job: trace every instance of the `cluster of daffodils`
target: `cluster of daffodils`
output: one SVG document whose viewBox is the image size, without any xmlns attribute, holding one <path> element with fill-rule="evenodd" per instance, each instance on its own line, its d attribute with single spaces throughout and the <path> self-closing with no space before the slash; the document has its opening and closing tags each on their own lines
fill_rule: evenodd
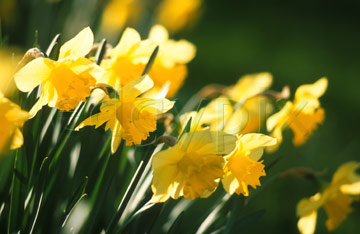
<svg viewBox="0 0 360 234">
<path fill-rule="evenodd" d="M 193 44 L 185 40 L 176 41 L 169 38 L 168 31 L 162 25 L 154 25 L 146 39 L 141 39 L 140 35 L 135 29 L 129 28 L 125 29 L 116 47 L 106 46 L 101 47 L 104 56 L 100 61 L 93 57 L 94 47 L 94 35 L 89 27 L 83 29 L 80 33 L 60 47 L 56 60 L 38 50 L 36 57 L 19 69 L 13 77 L 17 88 L 23 92 L 31 92 L 36 88 L 40 95 L 29 111 L 24 110 L 0 93 L 0 153 L 21 147 L 25 139 L 20 130 L 26 121 L 40 114 L 45 106 L 63 111 L 71 111 L 92 97 L 101 105 L 99 112 L 88 116 L 74 128 L 79 130 L 87 126 L 104 127 L 106 131 L 111 130 L 111 153 L 116 154 L 122 141 L 126 146 L 141 145 L 157 128 L 158 116 L 171 110 L 175 102 L 168 99 L 175 96 L 187 76 L 187 64 L 195 57 L 196 49 Z M 170 130 L 164 133 L 176 137 L 176 143 L 154 154 L 151 161 L 153 177 L 151 188 L 153 195 L 150 201 L 157 203 L 181 197 L 191 199 L 208 197 L 221 185 L 226 193 L 248 196 L 252 190 L 261 185 L 260 178 L 266 176 L 266 167 L 262 158 L 265 151 L 270 152 L 276 151 L 283 141 L 282 132 L 290 128 L 294 134 L 293 145 L 298 146 L 304 144 L 315 130 L 324 120 L 324 110 L 320 104 L 319 99 L 327 90 L 327 78 L 322 78 L 312 84 L 302 85 L 296 90 L 293 101 L 287 101 L 289 97 L 289 89 L 285 87 L 282 92 L 269 91 L 273 78 L 268 72 L 243 76 L 235 85 L 216 90 L 217 96 L 198 110 L 187 112 L 172 120 Z M 329 217 L 327 227 L 331 230 L 337 227 L 351 209 L 350 204 L 360 192 L 359 185 L 360 178 L 354 171 L 360 167 L 359 163 L 352 162 L 344 165 L 336 172 L 331 184 L 322 191 L 308 199 L 303 200 L 298 204 L 299 230 L 303 233 L 314 233 L 317 209 L 324 205 Z M 202 1 L 182 1 L 192 9 L 197 7 Z M 129 7 L 137 1 L 124 1 L 122 7 Z M 165 1 L 161 7 L 171 7 L 172 1 Z M 276 105 L 280 99 L 286 100 L 283 106 Z M 160 19 L 172 17 L 160 14 Z M 174 18 L 174 23 L 184 24 Z M 110 96 L 109 89 L 115 94 Z"/>
</svg>

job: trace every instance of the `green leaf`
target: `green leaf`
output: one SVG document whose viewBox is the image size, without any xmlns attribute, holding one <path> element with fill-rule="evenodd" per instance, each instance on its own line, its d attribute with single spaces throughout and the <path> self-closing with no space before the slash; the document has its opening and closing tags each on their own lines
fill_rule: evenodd
<svg viewBox="0 0 360 234">
<path fill-rule="evenodd" d="M 48 47 L 46 51 L 46 55 L 50 58 L 56 60 L 58 58 L 59 50 L 59 46 L 58 41 L 60 37 L 61 34 L 57 34 L 53 39 L 49 46 Z"/>
<path fill-rule="evenodd" d="M 49 168 L 49 161 L 47 157 L 45 157 L 40 168 L 40 172 L 39 174 L 38 181 L 34 188 L 35 190 L 35 194 L 34 205 L 32 209 L 32 216 L 30 220 L 29 225 L 27 229 L 30 228 L 30 231 L 26 231 L 26 232 L 31 233 L 33 232 L 35 227 L 36 223 L 40 210 L 43 199 L 44 192 L 47 181 Z"/>
<path fill-rule="evenodd" d="M 38 46 L 38 30 L 35 30 L 34 35 L 34 37 L 33 48 L 37 48 Z"/>
<path fill-rule="evenodd" d="M 17 173 L 25 173 L 22 171 L 26 168 L 25 159 L 21 149 L 16 150 L 16 154 L 14 160 L 14 167 L 13 172 L 12 183 L 10 193 L 10 203 L 8 219 L 8 226 L 7 230 L 9 234 L 19 231 L 24 211 L 23 203 L 25 195 L 26 186 L 23 184 L 21 178 L 25 175 L 18 176 Z"/>
<path fill-rule="evenodd" d="M 83 181 L 80 185 L 76 190 L 72 196 L 69 200 L 69 201 L 66 207 L 65 212 L 66 215 L 69 214 L 71 210 L 72 210 L 75 205 L 81 198 L 85 193 L 85 191 L 88 181 L 88 177 L 86 176 Z"/>
<path fill-rule="evenodd" d="M 119 205 L 117 211 L 111 220 L 111 221 L 106 230 L 107 230 L 108 233 L 113 233 L 116 228 L 116 227 L 124 212 L 126 207 L 132 196 L 145 169 L 147 164 L 149 161 L 156 147 L 152 144 L 148 146 L 147 150 L 145 150 L 145 154 L 136 171 Z"/>
<path fill-rule="evenodd" d="M 102 156 L 100 157 L 104 162 L 103 166 L 102 166 L 100 175 L 97 181 L 94 189 L 90 197 L 90 201 L 91 211 L 89 215 L 83 228 L 80 233 L 88 233 L 92 230 L 96 220 L 99 218 L 98 215 L 102 207 L 105 198 L 109 190 L 112 180 L 114 176 L 118 170 L 119 165 L 119 161 L 122 155 L 122 152 L 125 147 L 125 141 L 122 141 L 117 152 L 112 156 L 109 151 L 109 146 L 111 141 L 111 137 L 109 137 L 108 141 L 103 149 L 101 154 L 105 152 L 106 159 Z"/>
<path fill-rule="evenodd" d="M 107 41 L 106 39 L 102 39 L 101 44 L 100 42 L 100 46 L 97 51 L 95 55 L 95 63 L 99 65 L 100 65 L 101 62 L 106 51 L 106 47 Z"/>
<path fill-rule="evenodd" d="M 0 50 L 4 45 L 3 46 L 2 32 L 2 22 L 0 17 Z"/>
<path fill-rule="evenodd" d="M 265 209 L 261 209 L 261 210 L 256 211 L 252 213 L 251 214 L 244 217 L 238 220 L 233 227 L 232 230 L 236 230 L 239 231 L 243 229 L 244 229 L 258 220 L 264 215 L 266 211 Z"/>
<path fill-rule="evenodd" d="M 142 74 L 143 77 L 144 75 L 148 74 L 155 60 L 159 50 L 159 46 L 157 46 L 154 50 L 150 57 L 148 62 Z"/>
<path fill-rule="evenodd" d="M 184 134 L 188 132 L 190 132 L 191 125 L 192 119 L 192 117 L 190 117 L 185 126 L 183 130 L 179 136 L 178 139 L 182 139 L 181 138 L 183 135 Z"/>
<path fill-rule="evenodd" d="M 183 219 L 184 215 L 184 211 L 183 210 L 175 220 L 169 229 L 167 233 L 168 234 L 174 234 L 178 233 L 179 228 L 182 224 Z"/>
</svg>

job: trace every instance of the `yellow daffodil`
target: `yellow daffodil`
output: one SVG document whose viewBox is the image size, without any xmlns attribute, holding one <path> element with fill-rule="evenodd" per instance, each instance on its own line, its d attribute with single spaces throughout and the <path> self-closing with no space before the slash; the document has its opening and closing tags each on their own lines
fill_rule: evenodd
<svg viewBox="0 0 360 234">
<path fill-rule="evenodd" d="M 102 29 L 105 31 L 103 32 L 112 34 L 120 32 L 127 24 L 131 24 L 136 22 L 139 18 L 143 9 L 143 4 L 140 4 L 139 0 L 111 0 L 106 6 L 102 16 Z"/>
<path fill-rule="evenodd" d="M 277 138 L 278 141 L 276 146 L 267 148 L 270 151 L 275 151 L 282 140 L 282 130 L 285 128 L 290 127 L 294 133 L 293 144 L 296 146 L 302 145 L 317 127 L 317 125 L 323 122 L 325 113 L 323 109 L 320 106 L 319 98 L 326 92 L 328 82 L 326 78 L 322 78 L 313 84 L 302 85 L 296 90 L 294 102 L 288 101 L 280 111 L 274 114 L 267 119 L 267 129 L 273 137 Z"/>
<path fill-rule="evenodd" d="M 196 48 L 190 43 L 184 40 L 176 41 L 168 39 L 168 33 L 164 27 L 157 25 L 151 29 L 148 40 L 141 40 L 139 33 L 135 30 L 131 28 L 127 28 L 124 32 L 118 44 L 110 53 L 110 58 L 102 61 L 101 65 L 107 72 L 101 81 L 110 85 L 117 89 L 129 83 L 141 75 L 155 47 L 159 44 L 159 52 L 149 73 L 154 82 L 154 89 L 159 90 L 167 83 L 170 82 L 170 86 L 168 96 L 173 96 L 181 86 L 187 74 L 187 69 L 185 64 L 192 60 L 195 55 Z"/>
<path fill-rule="evenodd" d="M 262 156 L 265 147 L 271 146 L 276 144 L 276 139 L 262 134 L 250 133 L 249 134 L 241 135 L 238 138 L 235 150 L 229 155 L 225 156 L 226 162 L 224 169 L 224 177 L 222 181 L 224 188 L 229 194 L 237 193 L 238 195 L 242 194 L 245 196 L 249 196 L 249 191 L 248 187 L 250 186 L 255 189 L 257 185 L 260 186 L 259 178 L 266 175 L 264 170 L 264 166 L 260 160 Z"/>
<path fill-rule="evenodd" d="M 271 85 L 272 81 L 272 76 L 268 73 L 258 73 L 260 74 L 248 75 L 241 78 L 236 85 L 225 90 L 225 96 L 221 96 L 213 100 L 206 106 L 197 112 L 195 111 L 188 113 L 186 113 L 179 118 L 184 128 L 184 126 L 190 117 L 192 117 L 191 127 L 191 131 L 204 129 L 206 127 L 210 127 L 211 130 L 216 131 L 223 131 L 230 134 L 247 133 L 258 131 L 260 127 L 261 122 L 265 119 L 266 115 L 270 112 L 272 107 L 266 97 L 261 96 L 257 96 Z M 234 100 L 236 103 L 234 106 Z"/>
<path fill-rule="evenodd" d="M 13 80 L 13 76 L 15 72 L 17 62 L 21 59 L 17 56 L 13 55 L 7 50 L 0 50 L 0 92 L 2 92 L 7 96 L 11 94 L 15 87 L 14 81 Z"/>
<path fill-rule="evenodd" d="M 138 96 L 153 87 L 153 81 L 147 76 L 143 76 L 129 83 L 119 90 L 120 97 L 104 101 L 100 108 L 100 113 L 91 116 L 82 122 L 76 129 L 77 130 L 89 125 L 95 125 L 96 128 L 100 126 L 106 122 L 105 130 L 111 129 L 112 133 L 111 149 L 112 153 L 115 153 L 122 139 L 126 140 L 126 144 L 130 145 L 134 144 L 138 145 L 149 136 L 149 133 L 156 130 L 156 116 L 167 111 L 172 108 L 174 102 L 164 99 L 151 99 Z"/>
<path fill-rule="evenodd" d="M 238 103 L 239 107 L 235 111 L 235 118 L 239 120 L 244 124 L 241 130 L 240 128 L 240 133 L 244 134 L 259 131 L 261 123 L 263 122 L 267 115 L 268 112 L 269 114 L 272 110 L 272 106 L 267 98 L 263 96 L 259 95 L 270 87 L 272 83 L 272 75 L 268 72 L 246 75 L 240 78 L 236 84 L 225 91 L 226 94 L 229 98 Z"/>
<path fill-rule="evenodd" d="M 30 116 L 28 112 L 24 111 L 16 104 L 4 97 L 3 93 L 0 92 L 0 154 L 8 149 L 8 145 L 10 149 L 15 149 L 21 147 L 23 143 L 23 136 L 19 128 L 23 126 L 24 123 Z"/>
<path fill-rule="evenodd" d="M 198 111 L 194 111 L 184 114 L 180 117 L 180 121 L 182 125 L 182 131 L 185 126 L 190 118 L 191 116 L 192 120 L 191 123 L 190 132 L 203 130 L 209 127 L 213 131 L 224 131 L 228 133 L 235 133 L 233 132 L 228 132 L 224 130 L 230 127 L 227 122 L 231 115 L 233 111 L 233 107 L 229 100 L 225 97 L 219 97 L 210 102 L 206 107 L 202 108 Z M 236 126 L 231 126 L 232 128 Z"/>
<path fill-rule="evenodd" d="M 236 136 L 220 132 L 213 132 L 206 130 L 204 131 L 198 131 L 184 134 L 176 145 L 154 155 L 152 161 L 153 176 L 152 189 L 153 193 L 152 202 L 164 202 L 170 198 L 176 199 L 182 196 L 188 199 L 194 199 L 198 197 L 208 197 L 217 187 L 220 180 L 223 176 L 223 168 L 225 161 L 221 155 L 229 154 L 235 148 Z"/>
<path fill-rule="evenodd" d="M 60 49 L 59 57 L 57 61 L 40 57 L 33 60 L 27 64 L 19 71 L 15 75 L 15 82 L 20 91 L 28 92 L 40 85 L 42 92 L 40 98 L 30 111 L 31 117 L 35 116 L 38 111 L 46 104 L 51 107 L 55 107 L 64 111 L 69 111 L 75 108 L 80 102 L 85 100 L 90 94 L 91 88 L 95 86 L 96 82 L 103 74 L 103 70 L 89 59 L 84 58 L 89 52 L 93 45 L 94 37 L 91 30 L 88 26 L 72 39 L 65 43 Z"/>
<path fill-rule="evenodd" d="M 201 9 L 203 0 L 163 0 L 158 7 L 157 12 L 157 19 L 159 23 L 167 27 L 170 31 L 175 32 L 180 30 L 186 27 L 190 26 L 198 19 L 201 14 Z"/>
<path fill-rule="evenodd" d="M 330 184 L 321 192 L 317 193 L 311 197 L 300 201 L 297 206 L 297 216 L 299 217 L 298 226 L 300 233 L 305 234 L 311 234 L 315 232 L 317 213 L 318 209 L 323 206 L 327 214 L 328 218 L 326 222 L 326 226 L 329 231 L 335 230 L 352 210 L 351 203 L 358 198 L 359 193 L 360 195 L 360 177 L 356 172 L 360 167 L 360 162 L 348 162 L 339 167 L 335 173 Z"/>
</svg>

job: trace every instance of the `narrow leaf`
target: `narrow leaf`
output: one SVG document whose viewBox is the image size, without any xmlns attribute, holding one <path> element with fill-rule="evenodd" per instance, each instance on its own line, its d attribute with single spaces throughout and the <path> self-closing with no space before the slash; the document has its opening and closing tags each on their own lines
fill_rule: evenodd
<svg viewBox="0 0 360 234">
<path fill-rule="evenodd" d="M 148 74 L 156 58 L 157 54 L 159 50 L 159 46 L 157 46 L 154 50 L 150 57 L 148 62 L 142 74 L 143 77 L 144 75 Z"/>
<path fill-rule="evenodd" d="M 102 39 L 102 40 L 98 49 L 95 56 L 95 63 L 99 65 L 100 65 L 101 62 L 106 51 L 106 46 L 107 42 L 106 39 Z"/>
<path fill-rule="evenodd" d="M 46 51 L 46 54 L 48 57 L 52 57 L 51 56 L 54 52 L 55 48 L 57 50 L 59 50 L 58 45 L 58 41 L 60 37 L 61 34 L 57 34 L 53 39 L 49 46 L 48 47 Z"/>
</svg>

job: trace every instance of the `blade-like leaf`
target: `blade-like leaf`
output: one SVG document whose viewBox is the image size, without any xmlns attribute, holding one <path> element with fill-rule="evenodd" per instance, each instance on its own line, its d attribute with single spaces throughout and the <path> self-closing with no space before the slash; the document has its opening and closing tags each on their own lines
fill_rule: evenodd
<svg viewBox="0 0 360 234">
<path fill-rule="evenodd" d="M 106 51 L 106 46 L 107 42 L 106 39 L 102 39 L 102 40 L 98 49 L 96 52 L 95 57 L 95 63 L 99 65 L 100 65 L 101 62 Z"/>
</svg>

